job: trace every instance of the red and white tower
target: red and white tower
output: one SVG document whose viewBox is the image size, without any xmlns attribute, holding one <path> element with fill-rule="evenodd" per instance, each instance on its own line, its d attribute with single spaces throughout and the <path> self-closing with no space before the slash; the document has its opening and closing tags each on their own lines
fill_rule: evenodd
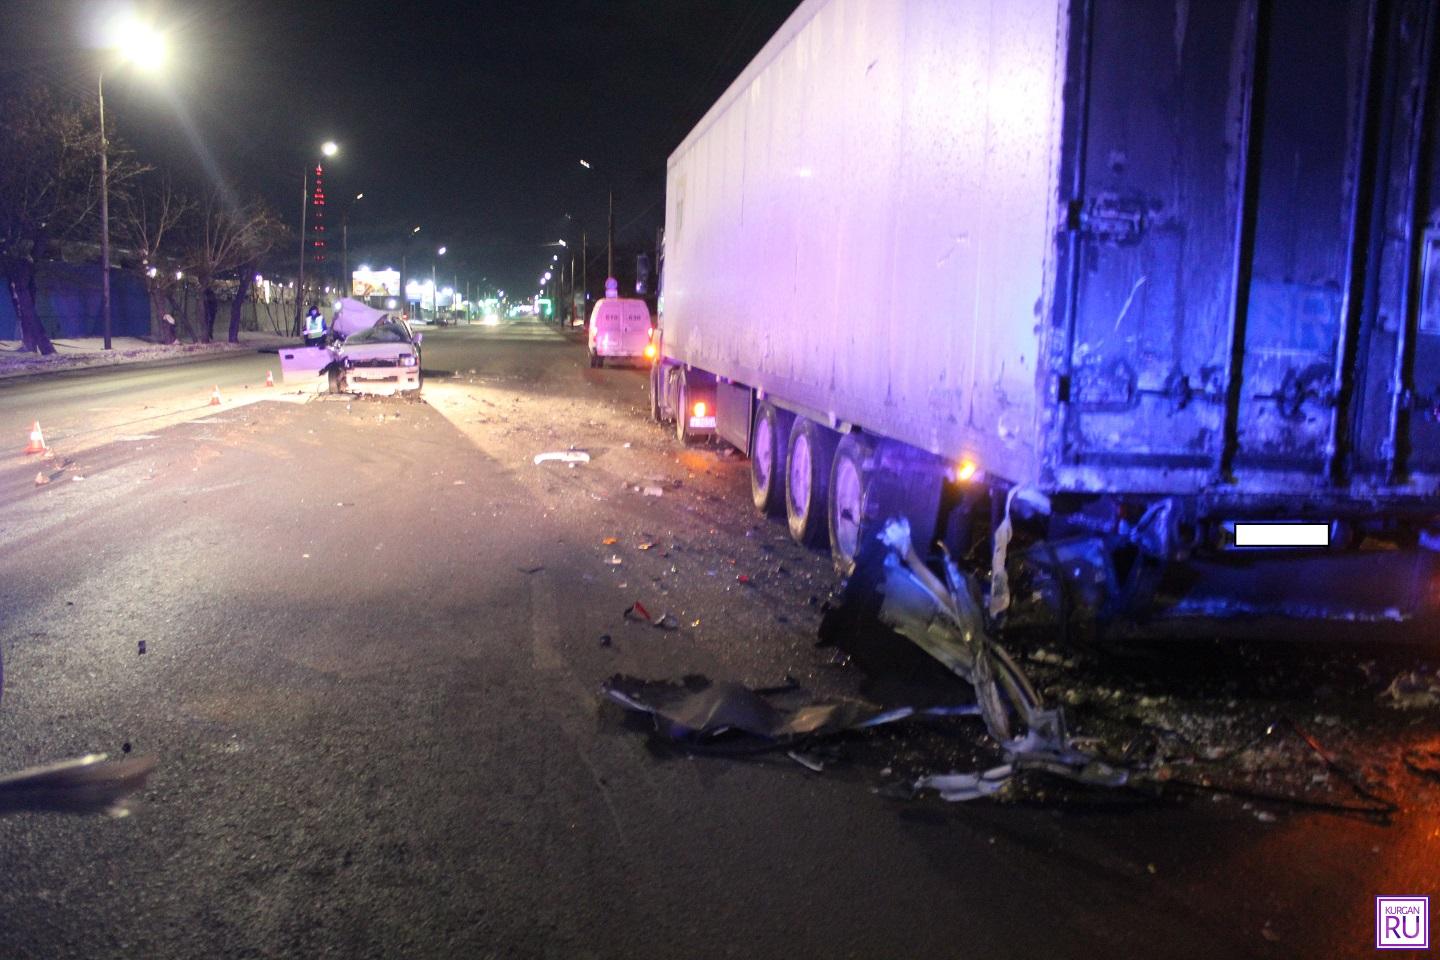
<svg viewBox="0 0 1440 960">
<path fill-rule="evenodd" d="M 317 163 L 314 172 L 314 182 L 310 200 L 311 208 L 311 234 L 309 242 L 311 262 L 318 264 L 326 261 L 326 229 L 324 215 L 326 202 L 323 186 L 323 165 Z"/>
</svg>

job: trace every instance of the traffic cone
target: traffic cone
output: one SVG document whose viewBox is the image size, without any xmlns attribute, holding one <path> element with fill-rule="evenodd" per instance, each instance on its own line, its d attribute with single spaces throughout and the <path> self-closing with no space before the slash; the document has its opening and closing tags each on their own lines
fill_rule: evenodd
<svg viewBox="0 0 1440 960">
<path fill-rule="evenodd" d="M 45 453 L 47 449 L 38 420 L 33 423 L 32 430 L 30 431 L 28 444 L 23 452 L 25 455 Z"/>
<path fill-rule="evenodd" d="M 265 383 L 265 387 L 271 387 L 275 386 L 273 378 L 273 374 L 271 371 L 267 371 L 267 375 Z"/>
<path fill-rule="evenodd" d="M 217 385 L 215 385 L 210 398 L 209 405 L 221 405 L 221 396 Z"/>
</svg>

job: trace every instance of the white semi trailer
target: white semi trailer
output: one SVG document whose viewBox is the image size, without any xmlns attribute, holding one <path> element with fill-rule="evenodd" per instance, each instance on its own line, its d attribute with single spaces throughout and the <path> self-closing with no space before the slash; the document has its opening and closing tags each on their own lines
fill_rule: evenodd
<svg viewBox="0 0 1440 960">
<path fill-rule="evenodd" d="M 1032 577 L 1031 590 L 1098 613 L 1271 613 L 1402 620 L 1440 598 L 1433 551 L 1440 534 L 1440 101 L 1434 61 L 1440 12 L 1425 0 L 1317 4 L 1292 0 L 806 0 L 670 156 L 653 414 L 685 439 L 714 433 L 750 455 L 756 507 L 785 513 L 796 540 L 828 544 L 843 571 L 876 523 L 903 512 L 923 543 L 941 543 L 992 567 L 992 611 L 1005 607 L 1015 577 Z"/>
</svg>

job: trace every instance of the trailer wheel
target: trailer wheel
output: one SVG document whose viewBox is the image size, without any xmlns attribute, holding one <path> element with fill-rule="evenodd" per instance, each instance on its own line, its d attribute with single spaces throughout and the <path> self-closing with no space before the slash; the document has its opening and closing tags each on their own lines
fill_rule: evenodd
<svg viewBox="0 0 1440 960">
<path fill-rule="evenodd" d="M 757 407 L 751 453 L 750 475 L 752 498 L 755 508 L 765 515 L 778 515 L 784 508 L 784 469 L 793 414 L 778 409 L 768 402 L 763 402 Z"/>
<path fill-rule="evenodd" d="M 841 436 L 835 452 L 830 477 L 827 523 L 832 557 L 837 573 L 847 577 L 853 572 L 856 559 L 865 537 L 874 533 L 866 507 L 873 507 L 872 494 L 873 479 L 870 466 L 873 456 L 873 444 L 861 435 L 853 432 Z"/>
<path fill-rule="evenodd" d="M 856 558 L 867 542 L 877 536 L 890 519 L 904 517 L 909 523 L 912 543 L 919 556 L 927 556 L 934 538 L 941 503 L 943 465 L 937 457 L 896 441 L 873 438 L 860 433 L 849 433 L 840 438 L 831 468 L 827 522 L 832 557 L 837 574 L 847 577 L 854 573 Z"/>
<path fill-rule="evenodd" d="M 333 366 L 329 369 L 328 376 L 328 391 L 332 394 L 337 394 L 341 392 L 341 381 L 340 372 L 337 367 Z"/>
<path fill-rule="evenodd" d="M 827 494 L 829 477 L 836 441 L 835 433 L 806 418 L 797 417 L 790 431 L 787 459 L 785 504 L 789 531 L 793 541 L 803 545 L 819 545 L 826 532 Z"/>
<path fill-rule="evenodd" d="M 684 370 L 678 369 L 674 371 L 675 383 L 674 395 L 675 401 L 675 434 L 678 441 L 682 444 L 691 444 L 696 438 L 689 430 L 689 392 L 687 380 Z"/>
<path fill-rule="evenodd" d="M 661 399 L 661 379 L 659 374 L 660 368 L 658 361 L 650 370 L 648 387 L 650 406 L 650 418 L 654 423 L 664 423 L 663 406 Z"/>
</svg>

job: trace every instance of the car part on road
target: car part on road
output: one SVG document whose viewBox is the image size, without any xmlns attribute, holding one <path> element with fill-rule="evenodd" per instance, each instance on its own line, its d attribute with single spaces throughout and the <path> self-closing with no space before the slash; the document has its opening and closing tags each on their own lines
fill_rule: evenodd
<svg viewBox="0 0 1440 960">
<path fill-rule="evenodd" d="M 133 757 L 107 762 L 105 754 L 92 754 L 83 757 L 0 776 L 0 816 L 27 811 L 91 814 L 100 813 L 116 817 L 128 816 L 127 797 L 143 788 L 158 761 L 153 757 Z"/>
<path fill-rule="evenodd" d="M 676 684 L 641 680 L 617 674 L 602 684 L 600 693 L 630 710 L 654 716 L 657 730 L 668 739 L 704 746 L 736 733 L 780 743 L 898 720 L 894 713 L 865 702 L 846 700 L 810 703 L 792 711 L 778 707 L 757 692 L 733 680 L 711 684 L 702 678 L 692 678 L 692 689 Z"/>
<path fill-rule="evenodd" d="M 546 462 L 561 462 L 570 464 L 587 463 L 591 460 L 588 452 L 575 450 L 547 452 L 535 455 L 533 461 L 536 466 Z"/>
</svg>

